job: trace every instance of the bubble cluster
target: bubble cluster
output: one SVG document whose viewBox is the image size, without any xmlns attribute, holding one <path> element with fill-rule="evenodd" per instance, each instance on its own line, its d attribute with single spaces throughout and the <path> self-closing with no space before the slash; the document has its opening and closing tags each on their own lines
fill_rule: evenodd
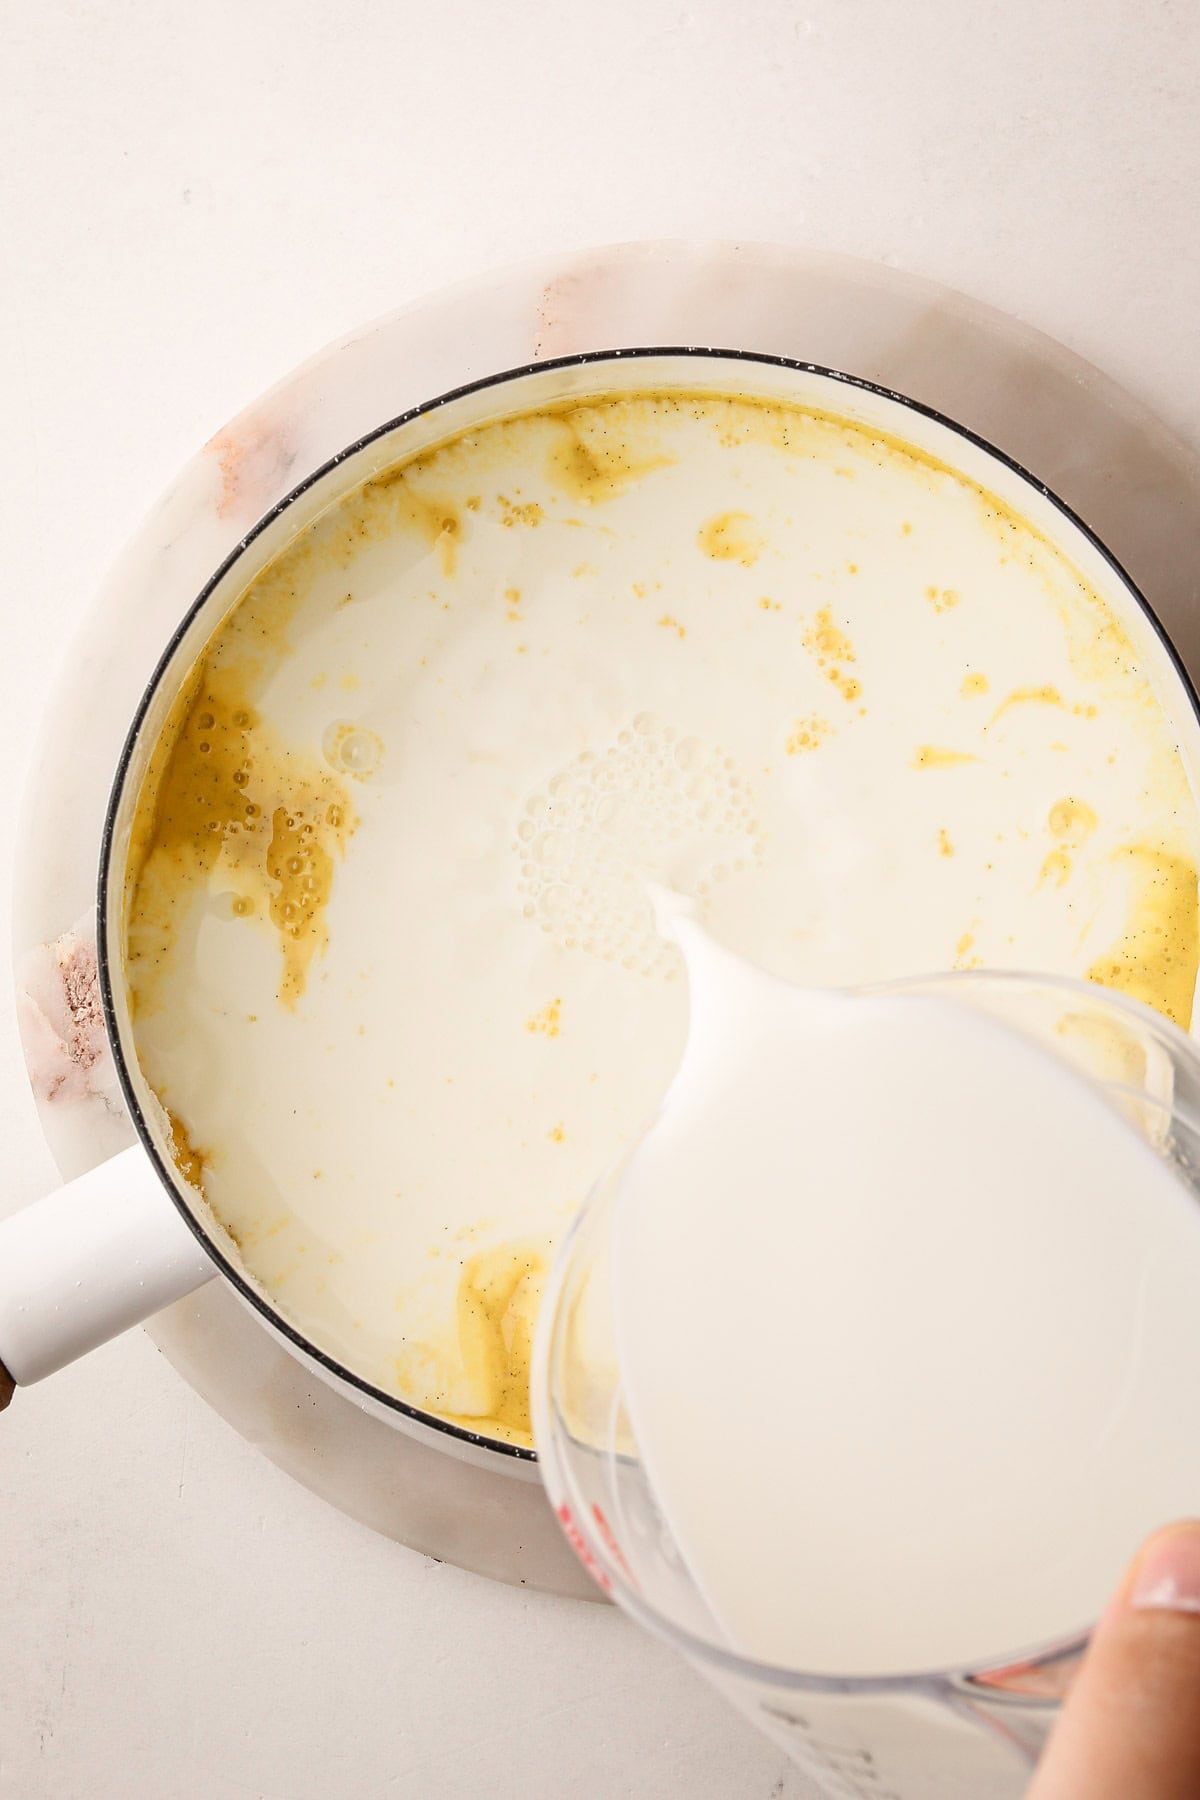
<svg viewBox="0 0 1200 1800">
<path fill-rule="evenodd" d="M 376 733 L 352 722 L 335 721 L 327 727 L 322 740 L 322 753 L 328 765 L 338 773 L 350 775 L 360 780 L 368 778 L 380 765 L 383 755 L 383 745 Z"/>
<path fill-rule="evenodd" d="M 565 949 L 578 950 L 647 976 L 673 977 L 679 970 L 679 952 L 658 935 L 647 890 L 649 880 L 702 899 L 715 884 L 762 863 L 766 837 L 755 815 L 752 795 L 736 764 L 725 752 L 642 712 L 602 751 L 585 750 L 528 799 L 517 824 L 513 850 L 518 859 L 525 916 Z"/>
<path fill-rule="evenodd" d="M 332 726 L 323 767 L 307 746 L 284 739 L 253 703 L 240 662 L 225 667 L 220 648 L 199 668 L 198 684 L 168 757 L 153 763 L 137 802 L 137 851 L 131 861 L 132 894 L 127 917 L 128 960 L 139 997 L 152 993 L 160 971 L 172 968 L 178 949 L 176 937 L 200 888 L 221 920 L 269 921 L 277 932 L 284 962 L 277 995 L 284 1006 L 293 1007 L 304 991 L 309 967 L 328 941 L 325 917 L 335 867 L 356 824 L 346 785 L 333 774 L 365 774 L 378 764 L 383 749 L 373 734 L 351 724 Z"/>
</svg>

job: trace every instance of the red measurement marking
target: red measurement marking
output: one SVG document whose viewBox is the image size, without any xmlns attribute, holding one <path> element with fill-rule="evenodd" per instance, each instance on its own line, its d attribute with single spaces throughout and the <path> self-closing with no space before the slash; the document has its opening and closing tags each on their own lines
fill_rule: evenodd
<svg viewBox="0 0 1200 1800">
<path fill-rule="evenodd" d="M 618 1565 L 632 1586 L 637 1588 L 638 1584 L 621 1549 L 614 1532 L 598 1503 L 593 1503 L 592 1509 L 593 1517 L 606 1548 L 613 1559 Z"/>
<path fill-rule="evenodd" d="M 564 1502 L 557 1508 L 557 1515 L 570 1544 L 589 1573 L 604 1591 L 610 1592 L 612 1587 L 611 1579 L 595 1558 L 575 1521 L 568 1505 Z"/>
</svg>

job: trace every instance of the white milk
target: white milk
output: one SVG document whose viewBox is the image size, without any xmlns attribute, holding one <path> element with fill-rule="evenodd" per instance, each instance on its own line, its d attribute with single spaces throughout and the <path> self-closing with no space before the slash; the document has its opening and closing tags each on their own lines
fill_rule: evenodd
<svg viewBox="0 0 1200 1800">
<path fill-rule="evenodd" d="M 638 1132 L 677 1067 L 687 1017 L 679 954 L 656 933 L 642 881 L 648 872 L 697 897 L 717 938 L 789 979 L 841 984 L 979 963 L 1098 974 L 1188 1019 L 1195 985 L 1197 819 L 1171 708 L 1115 618 L 1063 557 L 969 482 L 865 429 L 796 409 L 653 393 L 520 418 L 474 431 L 348 496 L 257 579 L 206 655 L 146 796 L 127 942 L 138 1055 L 252 1277 L 317 1345 L 390 1393 L 527 1443 L 527 1356 L 542 1271 L 595 1176 Z"/>
<path fill-rule="evenodd" d="M 679 921 L 694 1006 L 686 1053 L 661 1115 L 625 1167 L 616 1198 L 612 1283 L 623 1394 L 648 1480 L 693 1575 L 734 1649 L 765 1662 L 818 1673 L 881 1674 L 971 1664 L 1070 1636 L 1096 1618 L 1125 1560 L 1147 1530 L 1200 1504 L 1200 1440 L 1194 1416 L 1200 1381 L 1200 1207 L 1175 1171 L 1085 1080 L 1034 1043 L 960 1000 L 828 994 L 781 983 L 716 946 L 694 922 Z"/>
</svg>

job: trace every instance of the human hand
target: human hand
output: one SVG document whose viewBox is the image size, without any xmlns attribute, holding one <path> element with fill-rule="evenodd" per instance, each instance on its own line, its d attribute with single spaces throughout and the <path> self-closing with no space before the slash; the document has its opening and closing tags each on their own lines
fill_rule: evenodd
<svg viewBox="0 0 1200 1800">
<path fill-rule="evenodd" d="M 1134 1560 L 1097 1627 L 1079 1675 L 1051 1738 L 1026 1800 L 1200 1800 L 1200 1521 L 1170 1526 L 1150 1539 Z"/>
</svg>

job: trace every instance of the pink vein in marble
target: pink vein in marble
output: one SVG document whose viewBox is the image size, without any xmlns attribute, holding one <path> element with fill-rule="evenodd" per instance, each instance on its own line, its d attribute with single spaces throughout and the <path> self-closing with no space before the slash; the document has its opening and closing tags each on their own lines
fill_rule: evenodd
<svg viewBox="0 0 1200 1800">
<path fill-rule="evenodd" d="M 96 1096 L 115 1112 L 122 1110 L 115 1070 L 105 1030 L 100 995 L 94 922 L 87 914 L 58 939 L 29 953 L 18 970 L 17 1005 L 20 1033 L 34 1091 L 40 1100 L 59 1102 Z"/>
<path fill-rule="evenodd" d="M 216 509 L 220 518 L 257 518 L 284 493 L 296 453 L 288 424 L 261 410 L 241 417 L 207 443 L 205 451 L 217 458 L 222 488 Z"/>
</svg>

